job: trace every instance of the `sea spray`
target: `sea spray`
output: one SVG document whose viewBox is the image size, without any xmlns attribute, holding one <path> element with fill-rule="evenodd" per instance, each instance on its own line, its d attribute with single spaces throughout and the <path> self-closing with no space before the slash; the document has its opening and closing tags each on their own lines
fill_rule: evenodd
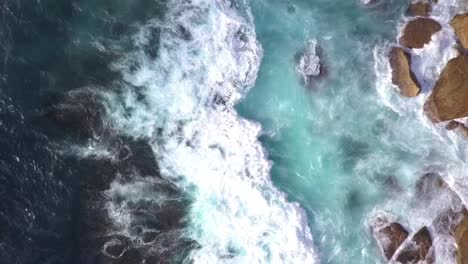
<svg viewBox="0 0 468 264">
<path fill-rule="evenodd" d="M 260 126 L 256 123 L 240 118 L 233 107 L 254 83 L 262 54 L 262 50 L 256 39 L 251 16 L 246 2 L 239 2 L 199 0 L 190 2 L 174 0 L 168 3 L 168 10 L 163 20 L 155 19 L 144 25 L 134 39 L 134 51 L 120 61 L 114 64 L 114 68 L 123 73 L 124 81 L 116 93 L 107 93 L 109 118 L 115 129 L 131 137 L 144 138 L 151 143 L 163 177 L 176 185 L 191 197 L 190 211 L 186 217 L 190 224 L 181 236 L 192 239 L 200 245 L 191 252 L 186 260 L 200 263 L 316 263 L 311 234 L 304 214 L 297 204 L 287 202 L 286 196 L 278 191 L 271 183 L 269 174 L 270 166 L 265 153 L 257 139 L 261 132 Z M 116 218 L 112 204 L 109 204 L 110 215 Z"/>
</svg>

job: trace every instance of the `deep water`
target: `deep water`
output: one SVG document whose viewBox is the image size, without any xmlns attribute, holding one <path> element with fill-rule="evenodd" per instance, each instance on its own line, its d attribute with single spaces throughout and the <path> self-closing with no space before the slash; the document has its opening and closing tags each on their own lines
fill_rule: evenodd
<svg viewBox="0 0 468 264">
<path fill-rule="evenodd" d="M 434 126 L 422 114 L 422 105 L 442 65 L 452 54 L 440 48 L 454 44 L 453 34 L 445 27 L 433 45 L 415 55 L 417 64 L 428 66 L 417 75 L 424 80 L 424 93 L 417 99 L 401 98 L 392 85 L 386 53 L 397 37 L 409 0 L 377 0 L 367 6 L 356 0 L 215 0 L 75 0 L 4 0 L 0 5 L 0 263 L 38 264 L 79 263 L 85 264 L 186 263 L 383 263 L 369 228 L 376 215 L 387 213 L 415 232 L 424 225 L 432 227 L 434 213 L 450 207 L 450 201 L 414 201 L 414 185 L 421 176 L 430 172 L 440 173 L 465 202 L 468 198 L 468 188 L 464 185 L 468 152 L 467 143 L 455 134 L 446 132 L 443 124 Z M 320 76 L 304 78 L 297 68 L 301 57 L 314 43 L 321 66 Z M 438 1 L 435 18 L 446 23 L 456 10 L 456 0 Z M 447 238 L 432 230 L 440 263 L 451 262 Z"/>
</svg>

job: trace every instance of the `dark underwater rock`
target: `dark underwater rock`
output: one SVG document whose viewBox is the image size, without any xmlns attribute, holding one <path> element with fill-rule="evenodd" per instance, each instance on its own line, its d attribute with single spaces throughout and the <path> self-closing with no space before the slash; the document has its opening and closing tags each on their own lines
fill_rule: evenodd
<svg viewBox="0 0 468 264">
<path fill-rule="evenodd" d="M 84 137 L 100 136 L 107 132 L 107 127 L 104 118 L 106 111 L 101 99 L 98 94 L 89 89 L 80 89 L 71 91 L 62 96 L 58 100 L 59 102 L 51 106 L 46 115 L 52 119 L 57 124 L 64 129 L 74 134 Z"/>
</svg>

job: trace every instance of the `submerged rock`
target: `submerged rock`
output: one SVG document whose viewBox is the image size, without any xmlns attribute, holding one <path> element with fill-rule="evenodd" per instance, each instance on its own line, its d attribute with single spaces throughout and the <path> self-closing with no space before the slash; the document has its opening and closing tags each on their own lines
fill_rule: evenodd
<svg viewBox="0 0 468 264">
<path fill-rule="evenodd" d="M 460 43 L 464 49 L 468 49 L 468 13 L 466 14 L 456 15 L 453 19 L 451 23 L 451 25 L 453 28 L 458 38 Z"/>
<path fill-rule="evenodd" d="M 106 127 L 104 119 L 105 112 L 105 108 L 99 95 L 91 90 L 87 89 L 79 89 L 68 92 L 59 99 L 59 103 L 53 105 L 47 113 L 47 116 L 51 118 L 54 122 L 65 129 L 76 134 L 87 137 L 102 135 L 106 131 Z"/>
<path fill-rule="evenodd" d="M 311 40 L 301 56 L 300 56 L 297 68 L 297 70 L 302 76 L 306 85 L 310 80 L 308 79 L 319 76 L 321 73 L 320 57 L 317 54 L 317 44 L 315 40 Z"/>
<path fill-rule="evenodd" d="M 400 39 L 399 38 L 399 43 L 404 46 L 410 48 L 422 48 L 426 44 L 430 42 L 433 34 L 441 30 L 441 25 L 436 21 L 432 19 L 428 18 L 419 17 L 414 20 L 410 21 L 405 27 L 402 35 Z"/>
<path fill-rule="evenodd" d="M 413 3 L 412 2 L 408 8 L 407 13 L 407 14 L 411 16 L 420 16 L 427 17 L 431 11 L 431 6 L 429 2 L 418 1 L 420 2 Z"/>
<path fill-rule="evenodd" d="M 421 89 L 420 86 L 410 68 L 411 62 L 410 55 L 405 52 L 401 47 L 395 47 L 391 50 L 389 58 L 390 64 L 392 68 L 392 83 L 398 86 L 401 94 L 408 97 L 413 97 L 418 95 Z"/>
<path fill-rule="evenodd" d="M 458 249 L 457 250 L 457 264 L 464 264 L 468 263 L 468 217 L 465 213 L 465 216 L 463 220 L 457 227 L 455 231 L 455 238 L 457 245 Z"/>
<path fill-rule="evenodd" d="M 435 193 L 439 193 L 443 191 L 451 191 L 451 190 L 447 184 L 438 173 L 426 173 L 420 178 L 416 184 L 416 196 L 420 199 L 425 199 L 432 198 L 433 194 Z"/>
<path fill-rule="evenodd" d="M 431 235 L 427 227 L 423 227 L 414 235 L 409 243 L 405 244 L 405 247 L 401 250 L 396 258 L 396 262 L 397 261 L 404 264 L 415 264 L 421 261 L 427 261 L 424 263 L 433 263 L 433 256 L 430 252 L 432 245 L 432 240 Z"/>
<path fill-rule="evenodd" d="M 433 122 L 438 122 L 451 120 L 468 116 L 468 90 L 468 56 L 460 56 L 449 61 L 439 78 L 431 95 L 425 104 L 424 108 L 427 115 Z"/>
<path fill-rule="evenodd" d="M 378 217 L 376 225 L 373 229 L 373 235 L 382 253 L 388 261 L 390 260 L 394 254 L 406 239 L 408 236 L 408 232 L 401 224 L 394 222 L 389 222 L 387 219 L 379 218 Z"/>
</svg>

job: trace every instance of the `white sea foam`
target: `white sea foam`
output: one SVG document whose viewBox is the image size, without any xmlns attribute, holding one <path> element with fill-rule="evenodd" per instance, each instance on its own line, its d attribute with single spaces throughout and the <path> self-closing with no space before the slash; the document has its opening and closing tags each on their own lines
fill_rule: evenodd
<svg viewBox="0 0 468 264">
<path fill-rule="evenodd" d="M 316 52 L 316 48 L 317 44 L 315 40 L 309 40 L 308 44 L 306 48 L 299 61 L 299 65 L 297 67 L 297 71 L 301 74 L 303 78 L 305 83 L 307 83 L 308 77 L 313 76 L 318 76 L 320 73 L 320 59 L 317 55 Z"/>
<path fill-rule="evenodd" d="M 262 50 L 256 39 L 251 16 L 245 1 L 203 0 L 184 1 L 173 0 L 168 3 L 168 11 L 163 20 L 151 20 L 134 38 L 136 50 L 113 66 L 124 74 L 125 83 L 121 92 L 106 95 L 109 103 L 109 118 L 115 129 L 134 137 L 144 137 L 150 140 L 160 166 L 162 176 L 173 182 L 192 197 L 193 201 L 189 215 L 190 223 L 186 236 L 197 241 L 202 246 L 191 253 L 190 258 L 197 263 L 317 263 L 317 258 L 314 252 L 312 238 L 304 212 L 297 204 L 288 202 L 285 196 L 272 185 L 269 174 L 270 164 L 257 138 L 261 132 L 260 125 L 237 116 L 234 106 L 254 83 L 262 54 Z M 160 35 L 156 60 L 146 53 L 150 40 L 158 31 Z M 125 218 L 119 218 L 116 210 L 110 210 L 125 224 Z M 124 189 L 118 184 L 115 188 Z"/>
</svg>

